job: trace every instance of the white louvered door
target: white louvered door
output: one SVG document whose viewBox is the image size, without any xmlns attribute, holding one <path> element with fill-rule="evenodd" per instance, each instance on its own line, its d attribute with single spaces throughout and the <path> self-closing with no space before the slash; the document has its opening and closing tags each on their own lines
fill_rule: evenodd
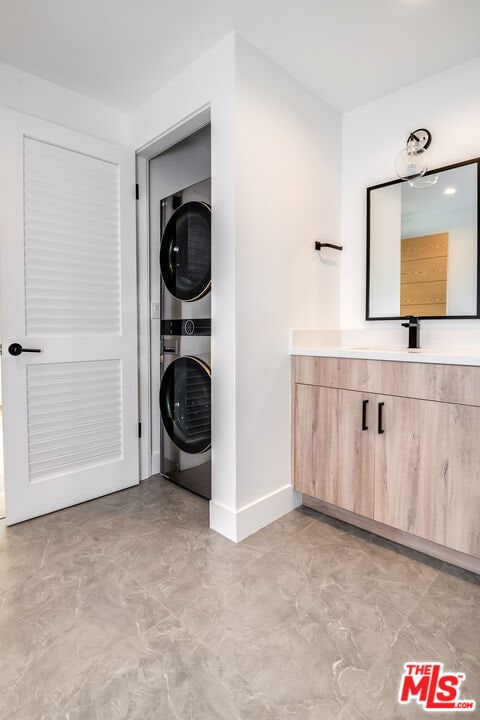
<svg viewBox="0 0 480 720">
<path fill-rule="evenodd" d="M 0 225 L 2 248 L 2 370 L 7 524 L 11 524 L 128 487 L 138 483 L 136 288 L 136 261 L 134 179 L 134 152 L 13 111 L 1 110 L 0 115 Z M 11 355 L 7 348 L 16 342 L 25 349 L 20 355 Z M 25 351 L 39 349 L 40 354 Z"/>
</svg>

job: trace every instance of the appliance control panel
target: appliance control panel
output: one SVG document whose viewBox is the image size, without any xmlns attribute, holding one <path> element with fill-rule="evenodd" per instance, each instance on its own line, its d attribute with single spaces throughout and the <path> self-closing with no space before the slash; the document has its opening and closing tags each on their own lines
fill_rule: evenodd
<svg viewBox="0 0 480 720">
<path fill-rule="evenodd" d="M 161 323 L 161 332 L 162 336 L 181 335 L 181 336 L 185 335 L 190 336 L 194 335 L 209 336 L 211 335 L 211 318 L 202 318 L 200 319 L 162 320 Z"/>
</svg>

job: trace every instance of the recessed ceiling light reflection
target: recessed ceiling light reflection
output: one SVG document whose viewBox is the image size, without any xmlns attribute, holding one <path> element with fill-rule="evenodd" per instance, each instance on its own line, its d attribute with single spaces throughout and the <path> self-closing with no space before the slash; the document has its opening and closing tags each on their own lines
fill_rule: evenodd
<svg viewBox="0 0 480 720">
<path fill-rule="evenodd" d="M 456 193 L 456 189 L 453 187 L 448 187 L 444 190 L 444 194 L 447 195 L 452 195 Z"/>
</svg>

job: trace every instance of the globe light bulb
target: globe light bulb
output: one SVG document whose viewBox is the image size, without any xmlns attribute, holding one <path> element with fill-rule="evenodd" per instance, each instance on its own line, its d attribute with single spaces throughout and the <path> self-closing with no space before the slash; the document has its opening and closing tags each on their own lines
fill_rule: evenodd
<svg viewBox="0 0 480 720">
<path fill-rule="evenodd" d="M 439 176 L 430 174 L 427 175 L 408 180 L 409 185 L 414 188 L 425 188 L 430 187 L 434 185 L 438 182 Z"/>
<path fill-rule="evenodd" d="M 408 137 L 405 149 L 401 150 L 396 159 L 395 164 L 396 175 L 401 179 L 411 181 L 424 176 L 428 169 L 428 154 L 426 151 L 430 144 L 431 138 L 429 131 L 421 129 L 413 132 Z"/>
</svg>

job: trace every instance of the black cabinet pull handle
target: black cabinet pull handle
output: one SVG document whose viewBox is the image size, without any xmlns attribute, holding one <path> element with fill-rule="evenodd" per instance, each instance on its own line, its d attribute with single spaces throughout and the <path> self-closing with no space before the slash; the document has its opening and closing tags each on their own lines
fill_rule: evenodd
<svg viewBox="0 0 480 720">
<path fill-rule="evenodd" d="M 383 408 L 385 403 L 381 401 L 378 405 L 378 434 L 382 434 L 384 433 L 383 422 Z"/>
<path fill-rule="evenodd" d="M 8 348 L 8 352 L 12 355 L 14 356 L 18 356 L 25 352 L 39 353 L 42 351 L 39 349 L 33 349 L 23 348 L 21 344 L 17 343 L 12 343 Z"/>
<path fill-rule="evenodd" d="M 363 400 L 362 405 L 362 431 L 364 431 L 368 430 L 368 425 L 366 424 L 367 420 L 367 406 L 369 401 L 367 400 Z"/>
</svg>

